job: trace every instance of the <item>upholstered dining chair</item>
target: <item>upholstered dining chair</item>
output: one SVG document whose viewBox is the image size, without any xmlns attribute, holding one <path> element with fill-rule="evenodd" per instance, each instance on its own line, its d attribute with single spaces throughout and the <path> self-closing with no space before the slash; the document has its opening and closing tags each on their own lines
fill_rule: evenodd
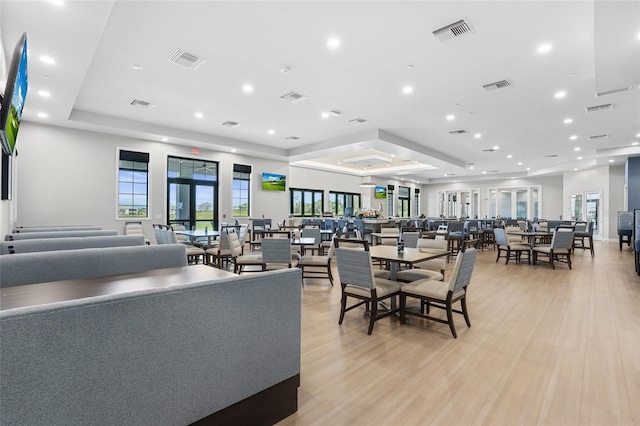
<svg viewBox="0 0 640 426">
<path fill-rule="evenodd" d="M 188 261 L 191 262 L 197 263 L 200 258 L 204 264 L 205 262 L 205 250 L 199 247 L 191 245 L 185 244 L 186 252 Z M 182 243 L 176 238 L 176 235 L 173 230 L 169 227 L 164 225 L 160 231 L 162 234 L 162 238 L 165 244 L 178 244 Z"/>
<path fill-rule="evenodd" d="M 426 279 L 440 281 L 444 280 L 446 265 L 448 256 L 416 263 L 409 269 L 401 270 L 397 272 L 397 280 L 401 282 L 407 283 Z M 421 238 L 416 243 L 416 248 L 446 250 L 448 249 L 448 241 L 440 239 L 429 239 Z M 384 277 L 386 276 L 380 273 L 375 276 Z"/>
<path fill-rule="evenodd" d="M 549 246 L 536 246 L 532 248 L 533 259 L 533 263 L 536 264 L 539 256 L 545 256 L 549 258 L 549 262 L 552 268 L 555 269 L 555 261 L 562 261 L 561 258 L 565 258 L 570 270 L 572 269 L 571 260 L 571 252 L 574 240 L 574 230 L 559 228 L 553 235 L 551 243 Z"/>
<path fill-rule="evenodd" d="M 216 263 L 220 269 L 224 266 L 224 262 L 234 261 L 235 258 L 241 254 L 242 250 L 239 238 L 239 234 L 236 232 L 229 232 L 225 230 L 221 232 L 218 247 L 207 249 L 206 252 L 207 259 L 213 259 L 207 263 Z"/>
<path fill-rule="evenodd" d="M 129 221 L 125 222 L 125 235 L 144 235 L 143 229 L 142 222 L 137 221 L 133 222 Z M 148 245 L 150 244 L 150 240 L 145 237 L 145 244 Z"/>
<path fill-rule="evenodd" d="M 322 237 L 320 227 L 316 228 L 303 228 L 300 237 L 303 238 L 314 238 L 316 244 L 309 246 L 304 246 L 303 251 L 309 250 L 313 252 L 317 252 L 317 254 L 320 254 L 321 248 L 321 242 Z"/>
<path fill-rule="evenodd" d="M 332 237 L 328 251 L 326 255 L 303 255 L 298 262 L 298 266 L 302 271 L 302 278 L 316 278 L 326 276 L 333 287 L 333 277 L 331 269 L 331 262 L 334 255 L 334 237 Z"/>
<path fill-rule="evenodd" d="M 363 305 L 370 311 L 368 331 L 368 335 L 372 334 L 374 323 L 378 320 L 396 313 L 397 309 L 379 313 L 377 309 L 378 302 L 398 295 L 401 284 L 395 281 L 374 277 L 371 256 L 368 250 L 368 242 L 361 240 L 366 250 L 361 250 L 341 246 L 344 240 L 335 238 L 334 242 L 336 246 L 335 251 L 337 266 L 341 287 L 341 308 L 339 320 L 339 326 L 343 323 L 345 313 Z M 347 306 L 348 297 L 358 300 L 353 305 Z"/>
<path fill-rule="evenodd" d="M 587 223 L 583 222 L 576 223 L 575 231 L 574 236 L 574 250 L 577 249 L 590 250 L 591 256 L 594 257 L 593 233 L 595 224 L 594 220 Z M 585 238 L 588 242 L 588 247 L 585 243 Z"/>
<path fill-rule="evenodd" d="M 470 282 L 478 250 L 472 248 L 458 254 L 454 270 L 448 282 L 444 282 L 429 280 L 423 280 L 404 285 L 400 291 L 400 324 L 405 324 L 407 315 L 415 316 L 443 323 L 448 324 L 453 337 L 457 339 L 453 313 L 463 314 L 467 327 L 471 327 L 466 304 L 467 289 Z M 422 307 L 419 312 L 407 309 L 407 297 L 419 299 Z M 442 309 L 446 310 L 447 320 L 429 315 L 431 307 Z M 453 309 L 453 304 L 460 301 L 462 310 Z"/>
<path fill-rule="evenodd" d="M 493 231 L 495 240 L 495 244 L 498 248 L 498 252 L 496 262 L 502 257 L 506 258 L 505 264 L 507 264 L 510 259 L 514 259 L 517 263 L 521 261 L 522 254 L 526 252 L 528 262 L 531 263 L 531 247 L 523 242 L 519 243 L 510 242 L 507 237 L 505 229 L 499 228 L 495 228 Z M 505 252 L 504 256 L 500 256 L 502 252 Z"/>
<path fill-rule="evenodd" d="M 262 271 L 276 269 L 297 267 L 300 256 L 298 253 L 292 253 L 291 242 L 289 238 L 267 237 L 262 237 Z"/>
</svg>

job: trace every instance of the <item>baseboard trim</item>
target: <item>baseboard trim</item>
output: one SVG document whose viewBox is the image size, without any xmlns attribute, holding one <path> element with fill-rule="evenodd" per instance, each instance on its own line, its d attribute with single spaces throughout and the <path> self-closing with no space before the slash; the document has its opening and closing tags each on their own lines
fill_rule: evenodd
<svg viewBox="0 0 640 426">
<path fill-rule="evenodd" d="M 297 390 L 300 385 L 300 375 L 298 374 L 273 386 L 193 423 L 191 426 L 203 426 L 227 424 L 244 425 L 272 425 L 296 412 L 298 400 L 297 395 Z"/>
</svg>

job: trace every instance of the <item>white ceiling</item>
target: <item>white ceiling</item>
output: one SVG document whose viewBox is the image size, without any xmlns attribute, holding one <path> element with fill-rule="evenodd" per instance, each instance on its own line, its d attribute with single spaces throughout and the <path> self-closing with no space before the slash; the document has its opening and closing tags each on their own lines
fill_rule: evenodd
<svg viewBox="0 0 640 426">
<path fill-rule="evenodd" d="M 309 1 L 65 1 L 61 6 L 45 1 L 5 1 L 0 2 L 0 21 L 5 53 L 9 55 L 23 30 L 28 33 L 30 85 L 23 120 L 169 142 L 284 160 L 313 167 L 412 180 L 422 183 L 558 173 L 624 161 L 628 155 L 640 155 L 640 116 L 640 1 L 493 1 Z M 464 18 L 474 33 L 441 43 L 431 32 Z M 393 156 L 393 166 L 344 166 L 339 160 L 367 155 Z M 167 61 L 177 48 L 207 58 L 196 71 Z M 309 98 L 293 105 L 279 97 L 293 90 Z M 513 86 L 488 92 L 483 85 L 507 79 Z M 615 105 L 611 110 L 586 113 L 585 108 L 608 103 Z M 129 105 L 133 98 L 156 104 L 151 110 Z M 630 91 L 598 97 L 594 94 L 630 86 Z M 332 50 L 326 45 L 330 37 L 340 37 L 341 46 Z M 55 58 L 55 65 L 47 65 L 38 60 L 42 54 Z M 546 55 L 536 51 L 542 43 L 552 44 Z M 227 119 L 241 124 L 233 129 L 220 125 Z M 369 121 L 361 125 L 347 123 L 358 117 Z M 334 110 L 341 114 L 322 118 L 320 113 Z M 250 94 L 241 89 L 246 83 L 255 87 Z M 553 97 L 557 91 L 567 91 L 563 100 Z M 588 136 L 603 134 L 609 137 L 589 141 Z M 37 94 L 42 89 L 52 94 L 48 99 Z M 401 90 L 407 85 L 414 87 L 410 95 Z M 298 136 L 297 142 L 284 138 Z M 467 133 L 449 134 L 460 129 Z M 483 151 L 498 146 L 495 152 Z"/>
</svg>

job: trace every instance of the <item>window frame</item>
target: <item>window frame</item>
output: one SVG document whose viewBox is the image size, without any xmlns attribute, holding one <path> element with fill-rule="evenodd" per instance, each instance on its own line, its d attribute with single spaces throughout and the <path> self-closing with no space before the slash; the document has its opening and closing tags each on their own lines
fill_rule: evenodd
<svg viewBox="0 0 640 426">
<path fill-rule="evenodd" d="M 321 217 L 324 209 L 324 190 L 303 188 L 289 188 L 290 194 L 290 208 L 289 210 L 291 215 L 299 217 Z M 301 211 L 298 215 L 294 210 L 294 197 L 296 192 L 301 193 Z M 304 208 L 306 200 L 306 195 L 310 195 L 311 201 L 311 212 L 307 213 Z M 320 195 L 319 206 L 320 211 L 316 211 L 318 201 L 315 197 Z"/>
<path fill-rule="evenodd" d="M 116 182 L 115 219 L 119 221 L 148 220 L 151 218 L 151 166 L 151 153 L 132 149 L 117 147 L 116 152 Z M 139 215 L 130 215 L 124 216 L 120 214 L 121 175 L 120 177 L 121 170 L 126 170 L 140 172 L 141 169 L 121 167 L 121 161 L 128 161 L 146 164 L 146 192 L 145 196 L 146 200 L 146 204 L 145 208 L 146 212 L 145 216 Z M 130 153 L 125 155 L 129 159 L 122 159 L 124 153 Z M 131 193 L 132 198 L 136 195 L 135 191 Z M 144 161 L 135 161 L 136 158 Z M 136 181 L 132 181 L 131 184 L 134 185 Z"/>
<path fill-rule="evenodd" d="M 399 186 L 398 191 L 398 206 L 397 217 L 411 217 L 411 187 Z M 406 210 L 404 209 L 406 204 Z M 405 215 L 404 213 L 408 213 Z M 403 193 L 406 192 L 406 194 Z"/>
<path fill-rule="evenodd" d="M 231 214 L 231 218 L 246 218 L 251 217 L 251 197 L 252 191 L 251 192 L 252 177 L 252 166 L 234 163 L 232 175 Z M 235 187 L 236 181 L 245 182 L 247 183 L 246 191 L 247 215 L 236 215 L 235 210 L 235 204 L 236 200 L 235 193 L 236 189 Z M 246 179 L 241 177 L 236 177 L 236 173 L 249 175 Z M 244 192 L 244 189 L 241 188 L 238 190 Z M 239 200 L 245 199 L 244 197 L 240 197 Z"/>
<path fill-rule="evenodd" d="M 344 209 L 348 207 L 352 207 L 355 215 L 356 210 L 360 210 L 362 205 L 362 196 L 360 193 L 356 193 L 333 191 L 329 190 L 329 206 L 328 211 L 336 215 L 344 215 Z M 342 198 L 342 212 L 339 211 L 339 198 Z M 335 204 L 332 208 L 332 196 L 336 198 Z M 357 208 L 355 201 L 357 197 Z"/>
</svg>

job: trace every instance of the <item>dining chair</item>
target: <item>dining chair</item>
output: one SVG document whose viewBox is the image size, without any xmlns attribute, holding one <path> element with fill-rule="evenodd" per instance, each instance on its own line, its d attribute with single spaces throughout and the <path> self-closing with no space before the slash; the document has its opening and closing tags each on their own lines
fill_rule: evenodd
<svg viewBox="0 0 640 426">
<path fill-rule="evenodd" d="M 140 235 L 144 236 L 142 222 L 137 221 L 135 222 L 134 222 L 129 221 L 125 222 L 125 235 Z M 148 245 L 150 244 L 150 240 L 145 237 L 145 244 Z"/>
<path fill-rule="evenodd" d="M 238 233 L 227 230 L 221 232 L 219 239 L 219 243 L 218 247 L 207 249 L 206 252 L 207 259 L 213 259 L 208 263 L 217 263 L 218 268 L 223 268 L 225 261 L 228 263 L 233 261 L 237 256 L 241 255 L 242 248 L 240 242 Z"/>
<path fill-rule="evenodd" d="M 567 263 L 570 270 L 572 269 L 571 258 L 571 251 L 574 239 L 574 230 L 558 228 L 553 235 L 550 246 L 536 246 L 532 248 L 533 260 L 533 264 L 537 264 L 539 256 L 547 256 L 552 269 L 555 269 L 555 261 Z M 562 262 L 561 258 L 565 258 L 566 260 Z"/>
<path fill-rule="evenodd" d="M 520 242 L 510 242 L 507 237 L 505 229 L 499 228 L 495 228 L 493 231 L 495 241 L 495 245 L 498 249 L 498 253 L 496 259 L 496 263 L 501 257 L 505 257 L 506 261 L 506 265 L 511 258 L 517 263 L 521 262 L 522 253 L 527 253 L 527 259 L 528 263 L 531 263 L 531 247 L 520 239 Z M 501 252 L 505 252 L 504 256 L 501 256 Z"/>
<path fill-rule="evenodd" d="M 470 282 L 478 250 L 472 248 L 464 252 L 458 253 L 454 270 L 448 282 L 444 282 L 429 280 L 422 280 L 402 286 L 400 290 L 400 324 L 405 324 L 407 315 L 414 316 L 448 324 L 453 337 L 457 339 L 453 313 L 462 314 L 468 327 L 471 327 L 466 302 L 467 289 Z M 407 297 L 419 299 L 421 304 L 420 310 L 416 311 L 407 309 Z M 446 311 L 447 319 L 431 316 L 429 311 L 432 306 Z M 453 304 L 459 301 L 461 305 L 461 310 L 453 309 Z"/>
<path fill-rule="evenodd" d="M 298 253 L 292 253 L 291 242 L 289 238 L 267 237 L 263 237 L 262 242 L 262 269 L 263 271 L 276 269 L 297 267 L 300 256 Z"/>
<path fill-rule="evenodd" d="M 410 269 L 401 270 L 397 272 L 397 280 L 405 283 L 426 279 L 430 280 L 443 281 L 448 257 L 449 256 L 424 261 L 413 264 Z M 429 239 L 421 238 L 416 243 L 416 248 L 423 249 L 427 249 L 448 250 L 448 242 L 444 240 Z"/>
<path fill-rule="evenodd" d="M 301 247 L 302 251 L 310 250 L 312 253 L 316 251 L 319 256 L 321 249 L 322 236 L 320 228 L 303 228 L 301 232 L 301 238 L 314 238 L 315 243 L 309 247 L 308 245 Z"/>
<path fill-rule="evenodd" d="M 341 246 L 343 239 L 335 239 L 335 253 L 338 273 L 341 286 L 341 308 L 339 320 L 339 326 L 343 323 L 345 313 L 358 307 L 364 305 L 369 312 L 369 318 L 368 335 L 371 335 L 376 321 L 396 313 L 397 309 L 379 313 L 377 308 L 378 302 L 398 295 L 401 284 L 396 281 L 374 277 L 371 255 L 368 249 L 368 243 L 364 240 L 360 240 L 366 249 L 362 250 Z M 353 305 L 347 306 L 348 297 L 358 300 Z"/>
<path fill-rule="evenodd" d="M 204 249 L 188 244 L 184 244 L 186 250 L 187 258 L 188 262 L 198 263 L 200 258 L 204 264 L 206 262 Z M 162 234 L 162 238 L 165 244 L 181 244 L 181 242 L 177 239 L 174 231 L 170 227 L 162 225 L 164 226 L 160 231 Z"/>
<path fill-rule="evenodd" d="M 587 223 L 585 222 L 577 222 L 574 235 L 574 244 L 573 248 L 576 249 L 590 250 L 591 256 L 594 257 L 593 233 L 595 224 L 594 220 Z M 588 242 L 588 247 L 585 243 L 585 238 Z"/>
<path fill-rule="evenodd" d="M 319 254 L 317 255 L 308 255 L 306 254 L 301 257 L 298 262 L 298 266 L 302 271 L 302 278 L 317 278 L 326 276 L 333 287 L 333 277 L 331 267 L 331 262 L 334 255 L 334 245 L 333 245 L 335 237 L 332 237 L 328 251 L 326 255 Z"/>
</svg>

